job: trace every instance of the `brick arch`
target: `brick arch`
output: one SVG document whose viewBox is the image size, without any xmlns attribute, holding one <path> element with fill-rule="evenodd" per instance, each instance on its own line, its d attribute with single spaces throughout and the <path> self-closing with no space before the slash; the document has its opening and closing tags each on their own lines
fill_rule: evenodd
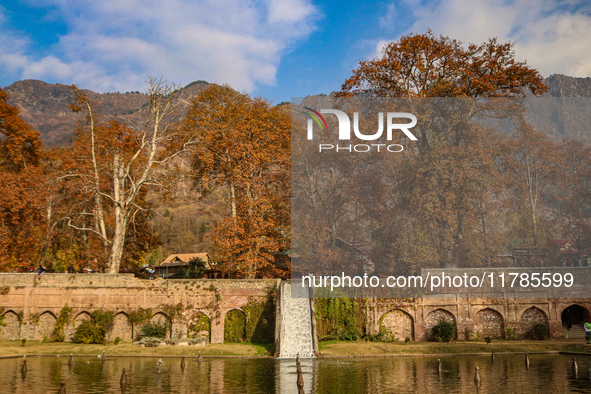
<svg viewBox="0 0 591 394">
<path fill-rule="evenodd" d="M 208 337 L 208 341 L 211 337 L 211 318 L 208 314 L 203 311 L 196 311 L 187 321 L 187 335 L 196 337 L 203 336 Z M 207 330 L 207 323 L 210 326 Z M 207 318 L 202 320 L 203 317 Z M 206 320 L 205 324 L 203 320 Z M 199 326 L 196 325 L 199 323 Z"/>
<path fill-rule="evenodd" d="M 55 327 L 57 320 L 57 318 L 52 311 L 44 311 L 39 315 L 39 319 L 36 323 L 35 334 L 35 340 L 42 340 L 46 338 L 49 339 Z"/>
<path fill-rule="evenodd" d="M 64 330 L 65 341 L 72 341 L 77 327 L 81 324 L 87 321 L 92 321 L 92 316 L 88 311 L 82 311 L 75 315 L 75 316 L 66 327 Z"/>
<path fill-rule="evenodd" d="M 400 308 L 396 308 L 388 311 L 382 315 L 379 321 L 380 330 L 386 330 L 392 339 L 403 340 L 407 337 L 414 341 L 414 319 L 408 312 Z"/>
<path fill-rule="evenodd" d="M 238 308 L 234 308 L 227 311 L 224 315 L 224 342 L 243 342 L 246 338 L 246 329 L 247 315 L 242 309 Z"/>
<path fill-rule="evenodd" d="M 548 317 L 546 313 L 541 309 L 535 306 L 531 306 L 524 311 L 521 315 L 521 323 L 522 331 L 525 332 L 530 331 L 534 325 L 539 324 L 544 324 L 548 327 Z"/>
<path fill-rule="evenodd" d="M 504 316 L 497 310 L 489 307 L 479 310 L 476 314 L 474 321 L 475 321 L 474 328 L 476 332 L 480 332 L 483 337 L 500 338 L 504 338 L 505 333 L 504 330 Z"/>
<path fill-rule="evenodd" d="M 169 322 L 169 319 L 167 314 L 161 311 L 151 314 L 153 315 L 150 318 L 150 322 L 153 323 L 158 323 L 160 324 Z"/>
<path fill-rule="evenodd" d="M 13 310 L 9 310 L 3 313 L 4 319 L 3 321 L 4 325 L 0 327 L 0 339 L 4 339 L 17 340 L 20 338 L 20 330 L 21 322 L 17 313 Z"/>
<path fill-rule="evenodd" d="M 453 324 L 456 328 L 456 336 L 457 334 L 457 328 L 456 319 L 455 315 L 451 312 L 443 308 L 437 308 L 428 313 L 425 322 L 425 327 L 429 336 L 432 328 L 438 324 L 441 319 Z"/>
<path fill-rule="evenodd" d="M 572 308 L 572 311 L 576 313 L 573 320 L 573 324 L 577 324 L 578 323 L 582 324 L 585 320 L 590 320 L 591 322 L 591 315 L 588 308 L 584 306 L 579 303 L 570 303 L 563 308 L 560 313 L 561 320 L 564 320 L 563 315 L 567 309 Z M 580 311 L 582 315 L 582 318 L 583 322 L 579 321 L 577 321 L 576 311 Z"/>
<path fill-rule="evenodd" d="M 131 327 L 128 321 L 128 314 L 124 312 L 117 312 L 114 317 L 113 328 L 109 334 L 111 341 L 118 337 L 125 341 L 132 341 L 131 332 Z"/>
</svg>

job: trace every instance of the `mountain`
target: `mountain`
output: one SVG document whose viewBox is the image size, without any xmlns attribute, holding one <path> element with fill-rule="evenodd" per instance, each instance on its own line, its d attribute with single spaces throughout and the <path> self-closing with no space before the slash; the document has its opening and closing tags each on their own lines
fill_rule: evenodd
<svg viewBox="0 0 591 394">
<path fill-rule="evenodd" d="M 49 146 L 66 146 L 72 143 L 77 123 L 81 120 L 81 115 L 75 113 L 70 110 L 70 103 L 73 96 L 72 91 L 68 85 L 60 84 L 50 84 L 37 80 L 22 80 L 2 89 L 9 94 L 8 103 L 19 108 L 21 117 L 39 131 L 44 145 Z M 148 104 L 148 96 L 139 92 L 123 93 L 96 93 L 89 90 L 82 90 L 95 105 L 98 112 L 103 119 L 114 119 L 122 123 L 126 123 L 133 128 L 141 128 L 145 120 L 145 109 Z M 176 98 L 183 106 L 188 107 L 190 98 L 197 95 L 209 85 L 204 81 L 196 81 L 182 88 Z"/>
<path fill-rule="evenodd" d="M 40 132 L 43 143 L 47 146 L 63 146 L 71 144 L 77 124 L 81 117 L 70 110 L 69 105 L 73 94 L 68 85 L 60 84 L 50 84 L 37 80 L 22 80 L 3 88 L 9 95 L 9 103 L 18 107 L 24 120 L 30 124 Z M 538 104 L 544 108 L 537 108 L 536 113 L 545 113 L 542 117 L 532 120 L 532 124 L 544 131 L 553 139 L 579 139 L 591 145 L 591 134 L 586 125 L 590 124 L 590 112 L 586 101 L 578 100 L 557 105 L 553 97 L 591 97 L 591 78 L 577 78 L 556 74 L 544 79 L 550 90 L 543 96 L 548 98 L 545 103 Z M 107 93 L 99 94 L 86 89 L 82 91 L 94 102 L 99 113 L 105 119 L 114 119 L 128 124 L 133 128 L 141 128 L 144 121 L 144 109 L 148 104 L 148 96 L 139 92 L 123 93 Z M 183 105 L 188 107 L 190 98 L 198 94 L 208 86 L 206 81 L 196 81 L 182 88 L 177 97 Z"/>
</svg>

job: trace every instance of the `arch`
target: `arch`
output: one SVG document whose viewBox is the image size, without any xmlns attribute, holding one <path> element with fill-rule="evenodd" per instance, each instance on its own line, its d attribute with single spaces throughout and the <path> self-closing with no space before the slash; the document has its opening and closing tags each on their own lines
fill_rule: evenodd
<svg viewBox="0 0 591 394">
<path fill-rule="evenodd" d="M 4 313 L 3 326 L 0 326 L 0 339 L 18 340 L 20 336 L 20 328 L 21 322 L 18 314 L 12 310 L 9 310 Z"/>
<path fill-rule="evenodd" d="M 128 316 L 125 312 L 119 312 L 114 316 L 113 327 L 110 334 L 110 339 L 113 340 L 118 337 L 125 341 L 132 341 L 131 332 L 131 326 L 129 325 Z"/>
<path fill-rule="evenodd" d="M 84 322 L 93 320 L 91 314 L 85 311 L 81 311 L 72 319 L 71 323 L 67 325 L 66 329 L 64 331 L 65 340 L 72 341 L 77 327 Z"/>
<path fill-rule="evenodd" d="M 246 313 L 239 309 L 232 309 L 226 313 L 224 320 L 224 342 L 244 342 L 246 339 Z"/>
<path fill-rule="evenodd" d="M 572 325 L 578 325 L 582 326 L 586 320 L 591 321 L 591 315 L 588 309 L 576 303 L 574 303 L 567 306 L 562 310 L 561 315 L 562 322 L 566 324 L 567 318 L 567 313 L 571 312 L 570 313 L 572 317 Z"/>
<path fill-rule="evenodd" d="M 49 339 L 55 327 L 57 320 L 56 316 L 50 311 L 45 311 L 39 315 L 38 321 L 36 322 L 35 337 L 36 340 L 42 340 L 46 338 Z"/>
<path fill-rule="evenodd" d="M 486 308 L 477 312 L 475 320 L 474 328 L 477 334 L 479 331 L 482 337 L 499 338 L 504 338 L 505 333 L 504 330 L 504 319 L 500 312 L 494 309 L 490 308 Z"/>
<path fill-rule="evenodd" d="M 152 324 L 168 324 L 169 321 L 168 316 L 168 315 L 163 312 L 158 312 L 154 314 L 151 316 L 150 321 Z"/>
<path fill-rule="evenodd" d="M 429 312 L 425 320 L 425 326 L 427 331 L 427 335 L 431 336 L 431 329 L 437 325 L 442 319 L 456 326 L 456 338 L 457 336 L 457 331 L 456 318 L 452 313 L 447 310 L 442 308 L 439 308 Z"/>
<path fill-rule="evenodd" d="M 534 325 L 539 324 L 544 324 L 548 327 L 548 318 L 545 312 L 538 308 L 533 306 L 524 311 L 521 316 L 521 326 L 524 333 L 530 331 Z"/>
<path fill-rule="evenodd" d="M 188 319 L 187 326 L 187 332 L 189 337 L 196 338 L 201 337 L 205 337 L 209 340 L 211 336 L 211 322 L 209 316 L 202 311 L 198 311 Z"/>
<path fill-rule="evenodd" d="M 414 320 L 410 314 L 401 309 L 393 309 L 383 314 L 379 321 L 380 331 L 386 331 L 389 336 L 394 340 L 405 340 L 407 337 L 414 341 Z"/>
</svg>

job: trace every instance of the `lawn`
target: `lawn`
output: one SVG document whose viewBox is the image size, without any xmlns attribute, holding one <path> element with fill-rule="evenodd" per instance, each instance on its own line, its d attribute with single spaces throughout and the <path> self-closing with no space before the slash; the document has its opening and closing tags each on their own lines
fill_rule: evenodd
<svg viewBox="0 0 591 394">
<path fill-rule="evenodd" d="M 27 354 L 57 354 L 98 355 L 105 351 L 107 355 L 148 356 L 197 356 L 199 351 L 205 356 L 273 356 L 273 344 L 231 343 L 221 344 L 213 344 L 206 346 L 172 346 L 144 347 L 127 342 L 122 342 L 117 345 L 110 343 L 105 345 L 95 344 L 90 345 L 65 342 L 46 343 L 38 341 L 27 341 L 25 346 L 21 346 L 21 341 L 0 341 L 0 357 L 7 356 L 17 356 Z"/>
<path fill-rule="evenodd" d="M 584 340 L 493 340 L 490 344 L 480 341 L 458 341 L 446 343 L 430 342 L 394 342 L 390 343 L 357 341 L 358 342 L 332 341 L 320 341 L 319 346 L 321 356 L 374 356 L 398 354 L 432 354 L 487 353 L 493 352 L 498 353 L 508 352 L 521 353 L 527 352 L 532 353 L 537 352 L 560 351 L 591 353 L 591 345 L 587 345 Z"/>
</svg>

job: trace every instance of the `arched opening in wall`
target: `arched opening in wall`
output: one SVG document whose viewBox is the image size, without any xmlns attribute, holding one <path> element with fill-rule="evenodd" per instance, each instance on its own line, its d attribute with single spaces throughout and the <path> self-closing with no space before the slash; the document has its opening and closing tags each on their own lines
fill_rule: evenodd
<svg viewBox="0 0 591 394">
<path fill-rule="evenodd" d="M 504 320 L 501 314 L 497 311 L 490 308 L 485 309 L 481 310 L 477 313 L 475 321 L 475 332 L 478 337 L 479 334 L 484 338 L 488 337 L 493 338 L 504 338 Z"/>
<path fill-rule="evenodd" d="M 188 337 L 193 338 L 206 337 L 209 341 L 211 334 L 211 323 L 209 318 L 206 314 L 202 312 L 198 312 L 191 317 L 188 321 L 187 330 L 188 328 Z"/>
<path fill-rule="evenodd" d="M 521 325 L 523 333 L 529 332 L 535 325 L 540 324 L 545 324 L 548 328 L 548 319 L 546 313 L 540 309 L 533 306 L 526 310 L 525 310 L 521 316 Z"/>
<path fill-rule="evenodd" d="M 591 321 L 590 313 L 587 309 L 577 304 L 574 304 L 567 307 L 562 311 L 561 316 L 563 327 L 569 329 L 567 328 L 571 326 L 578 327 L 582 327 L 587 320 Z"/>
<path fill-rule="evenodd" d="M 17 313 L 11 310 L 10 310 L 2 315 L 2 319 L 0 319 L 0 323 L 3 323 L 0 326 L 0 339 L 17 340 L 20 338 L 20 327 L 21 323 L 19 317 Z"/>
<path fill-rule="evenodd" d="M 114 316 L 113 327 L 109 335 L 109 340 L 113 340 L 118 337 L 124 341 L 132 341 L 131 327 L 129 323 L 128 316 L 125 312 L 119 312 Z"/>
<path fill-rule="evenodd" d="M 242 310 L 235 309 L 228 312 L 225 317 L 224 322 L 224 342 L 235 343 L 240 342 L 244 342 L 246 335 L 246 315 Z"/>
<path fill-rule="evenodd" d="M 386 313 L 381 317 L 379 327 L 380 325 L 380 332 L 384 333 L 392 340 L 404 340 L 407 338 L 414 341 L 414 325 L 413 318 L 405 311 L 399 309 L 395 309 Z"/>
<path fill-rule="evenodd" d="M 431 340 L 435 339 L 432 333 L 432 329 L 436 326 L 442 321 L 444 321 L 453 324 L 454 327 L 456 327 L 455 334 L 453 339 L 457 338 L 457 331 L 456 320 L 453 314 L 445 309 L 439 308 L 429 313 L 425 321 L 428 338 Z"/>
<path fill-rule="evenodd" d="M 36 326 L 35 333 L 35 339 L 38 340 L 50 339 L 56 324 L 57 318 L 51 312 L 47 311 L 48 312 L 43 312 L 35 323 L 37 327 Z"/>
<path fill-rule="evenodd" d="M 92 316 L 87 312 L 79 312 L 74 318 L 71 322 L 71 324 L 67 324 L 64 330 L 65 340 L 68 341 L 73 341 L 75 332 L 77 327 L 78 327 L 83 323 L 87 321 L 92 321 Z"/>
<path fill-rule="evenodd" d="M 170 322 L 167 315 L 162 312 L 158 312 L 151 317 L 149 322 L 143 326 L 139 328 L 138 332 L 140 336 L 145 337 L 153 337 L 164 338 L 172 336 L 172 328 Z"/>
</svg>

